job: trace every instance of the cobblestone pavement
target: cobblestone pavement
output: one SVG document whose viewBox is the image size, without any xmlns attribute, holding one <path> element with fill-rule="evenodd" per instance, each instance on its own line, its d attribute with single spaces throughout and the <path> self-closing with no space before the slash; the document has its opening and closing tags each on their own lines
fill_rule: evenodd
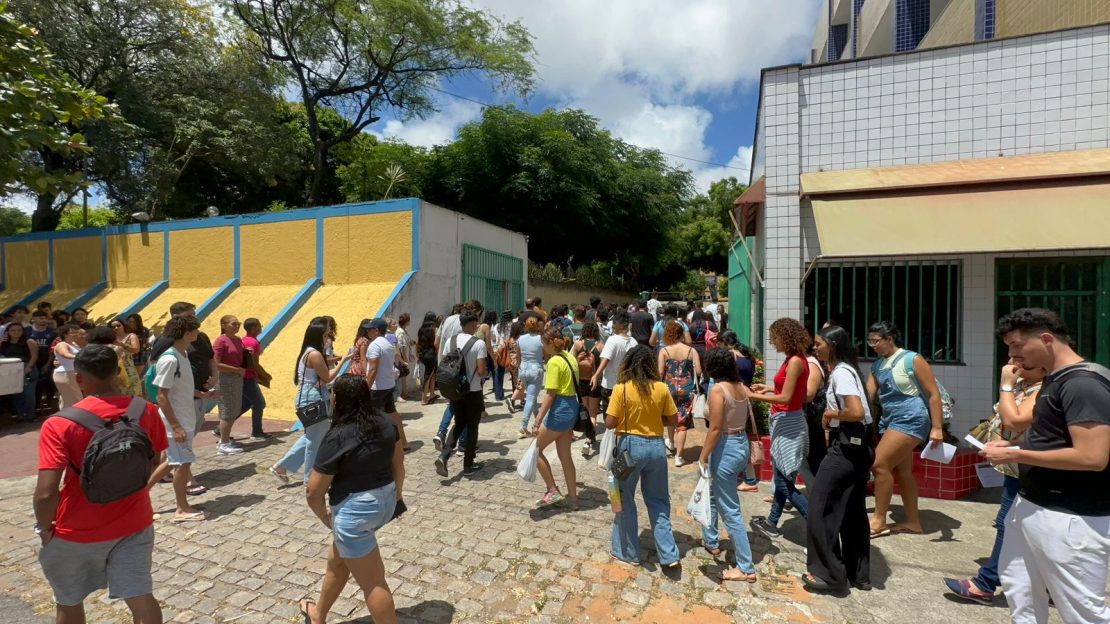
<svg viewBox="0 0 1110 624">
<path fill-rule="evenodd" d="M 607 554 L 611 521 L 603 472 L 575 450 L 582 509 L 535 509 L 543 485 L 524 483 L 514 470 L 529 441 L 517 439 L 518 419 L 492 400 L 480 431 L 479 458 L 486 468 L 469 480 L 458 475 L 462 459 L 451 462 L 452 478 L 443 480 L 434 473 L 431 440 L 444 404 L 422 409 L 412 401 L 401 405 L 413 451 L 407 458 L 406 499 L 410 512 L 378 533 L 389 579 L 403 622 L 631 622 L 664 624 L 746 622 L 1007 622 L 1008 612 L 1000 598 L 994 607 L 961 604 L 942 596 L 941 576 L 970 576 L 991 547 L 997 495 L 970 502 L 923 501 L 926 536 L 895 536 L 873 541 L 872 577 L 877 589 L 840 598 L 809 595 L 796 579 L 804 569 L 804 520 L 787 513 L 783 538 L 774 542 L 752 536 L 760 582 L 721 585 L 709 576 L 721 568 L 694 542 L 701 532 L 683 510 L 696 480 L 696 467 L 671 468 L 673 520 L 683 558 L 681 573 L 664 574 L 657 563 L 642 503 L 640 524 L 646 562 L 639 569 L 612 563 Z M 299 621 L 297 599 L 317 593 L 330 536 L 306 507 L 300 486 L 280 487 L 266 471 L 296 436 L 289 434 L 265 443 L 248 442 L 243 455 L 219 457 L 212 446 L 201 450 L 194 469 L 199 480 L 212 489 L 196 501 L 213 517 L 205 523 L 171 524 L 172 492 L 167 484 L 155 488 L 154 507 L 165 516 L 156 522 L 155 594 L 164 606 L 166 621 L 264 623 Z M 37 541 L 30 531 L 33 476 L 0 479 L 0 594 L 43 613 L 52 611 L 51 595 L 37 563 Z M 352 581 L 335 607 L 331 621 L 371 621 Z M 108 601 L 103 591 L 88 599 L 89 622 L 128 621 L 125 605 Z M 743 494 L 745 516 L 767 513 L 765 482 L 760 494 Z M 697 433 L 688 454 L 695 458 L 702 437 Z"/>
</svg>

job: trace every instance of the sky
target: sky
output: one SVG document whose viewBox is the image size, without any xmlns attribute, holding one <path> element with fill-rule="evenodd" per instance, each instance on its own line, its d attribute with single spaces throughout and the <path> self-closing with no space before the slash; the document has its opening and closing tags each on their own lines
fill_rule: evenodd
<svg viewBox="0 0 1110 624">
<path fill-rule="evenodd" d="M 534 37 L 536 87 L 526 100 L 496 91 L 479 75 L 463 76 L 442 83 L 437 102 L 439 112 L 423 119 L 396 119 L 386 114 L 368 132 L 428 147 L 451 142 L 460 126 L 481 117 L 482 104 L 513 103 L 532 112 L 570 107 L 584 109 L 619 138 L 638 146 L 660 149 L 674 165 L 686 167 L 694 174 L 697 190 L 704 192 L 713 181 L 730 176 L 748 183 L 761 68 L 803 61 L 808 53 L 821 0 L 464 0 L 506 21 L 520 21 Z M 30 213 L 34 202 L 29 198 L 16 198 L 14 204 Z M 101 200 L 94 190 L 93 204 Z"/>
<path fill-rule="evenodd" d="M 513 103 L 536 113 L 547 108 L 578 107 L 599 119 L 602 125 L 627 142 L 664 151 L 672 163 L 692 170 L 699 191 L 705 191 L 712 182 L 729 175 L 748 182 L 761 68 L 798 62 L 807 57 L 821 0 L 467 0 L 472 4 L 508 21 L 519 20 L 535 38 L 537 85 L 526 101 L 495 92 L 478 76 L 460 77 L 441 85 L 443 91 L 488 104 Z M 425 119 L 384 119 L 369 130 L 375 134 L 425 146 L 451 142 L 458 127 L 481 116 L 481 104 L 440 93 L 439 112 Z"/>
</svg>

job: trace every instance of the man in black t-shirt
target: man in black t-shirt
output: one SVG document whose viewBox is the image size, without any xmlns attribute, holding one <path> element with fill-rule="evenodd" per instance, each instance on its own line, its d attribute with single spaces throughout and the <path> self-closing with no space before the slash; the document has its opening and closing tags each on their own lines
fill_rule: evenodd
<svg viewBox="0 0 1110 624">
<path fill-rule="evenodd" d="M 1086 361 L 1072 349 L 1068 330 L 1057 314 L 1046 309 L 1022 308 L 999 319 L 997 333 L 1007 345 L 1010 358 L 1025 369 L 1043 368 L 1049 371 L 1034 407 L 1033 422 L 1020 447 L 1005 441 L 990 442 L 982 453 L 994 464 L 1019 463 L 1021 488 L 1009 512 L 999 564 L 1002 584 L 1014 622 L 1047 622 L 1050 595 L 1066 623 L 1110 623 L 1110 611 L 1105 598 L 1108 566 L 1110 562 L 1110 370 Z"/>
<path fill-rule="evenodd" d="M 648 310 L 646 302 L 642 300 L 637 303 L 637 311 L 631 316 L 630 325 L 631 336 L 635 339 L 638 344 L 647 345 L 650 339 L 651 333 L 655 323 L 654 317 Z"/>
</svg>

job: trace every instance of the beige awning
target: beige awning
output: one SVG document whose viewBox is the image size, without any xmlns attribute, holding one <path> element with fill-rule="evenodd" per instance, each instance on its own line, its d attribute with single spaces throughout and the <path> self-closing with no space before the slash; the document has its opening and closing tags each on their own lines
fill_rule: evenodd
<svg viewBox="0 0 1110 624">
<path fill-rule="evenodd" d="M 817 227 L 822 257 L 843 257 L 1096 249 L 1110 247 L 1110 178 L 1102 176 L 1094 179 L 1067 179 L 1019 184 L 998 184 L 906 190 L 896 192 L 824 194 L 805 187 L 811 199 Z"/>
</svg>

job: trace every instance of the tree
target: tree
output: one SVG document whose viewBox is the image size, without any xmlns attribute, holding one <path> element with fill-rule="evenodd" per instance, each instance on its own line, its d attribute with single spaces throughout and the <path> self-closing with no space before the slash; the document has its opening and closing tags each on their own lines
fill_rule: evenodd
<svg viewBox="0 0 1110 624">
<path fill-rule="evenodd" d="M 224 0 L 225 5 L 236 15 L 264 56 L 287 72 L 304 107 L 313 148 L 313 176 L 309 192 L 309 205 L 320 204 L 326 157 L 333 148 L 358 136 L 365 128 L 378 121 L 387 108 L 404 115 L 423 116 L 434 109 L 431 93 L 438 81 L 468 72 L 485 72 L 497 80 L 499 86 L 527 93 L 533 83 L 533 70 L 529 58 L 533 51 L 529 34 L 518 22 L 506 23 L 481 10 L 473 9 L 456 0 Z M 324 136 L 318 119 L 321 107 L 334 107 L 351 124 L 344 132 L 329 138 Z"/>
<path fill-rule="evenodd" d="M 712 183 L 707 194 L 694 197 L 685 207 L 673 240 L 673 250 L 677 257 L 694 268 L 725 274 L 728 266 L 728 255 L 734 230 L 729 213 L 733 208 L 735 199 L 747 188 L 732 176 Z"/>
<path fill-rule="evenodd" d="M 90 151 L 85 138 L 77 129 L 91 121 L 117 122 L 118 118 L 105 99 L 77 84 L 62 70 L 38 39 L 35 29 L 20 22 L 0 3 L 0 97 L 0 196 L 26 191 L 53 196 L 79 189 L 85 177 L 80 172 L 47 166 L 48 154 L 63 159 L 81 158 Z"/>
<path fill-rule="evenodd" d="M 338 151 L 347 163 L 338 167 L 337 174 L 346 201 L 373 201 L 390 197 L 421 196 L 420 184 L 429 156 L 426 149 L 396 141 L 379 141 L 374 136 L 363 133 L 357 136 L 348 144 Z"/>
<path fill-rule="evenodd" d="M 62 209 L 57 230 L 66 230 L 80 229 L 86 227 L 83 206 L 76 204 L 68 204 Z M 98 228 L 123 223 L 123 217 L 117 211 L 103 207 L 89 207 L 87 226 Z"/>
<path fill-rule="evenodd" d="M 29 232 L 31 228 L 31 220 L 29 216 L 17 208 L 9 206 L 0 206 L 0 236 L 11 236 L 24 233 Z"/>
<path fill-rule="evenodd" d="M 680 209 L 689 198 L 692 181 L 689 172 L 671 167 L 658 151 L 638 148 L 619 140 L 600 127 L 596 119 L 579 110 L 547 111 L 535 115 L 512 107 L 487 107 L 481 120 L 462 126 L 455 142 L 433 149 L 421 186 L 427 200 L 528 235 L 530 259 L 540 264 L 555 263 L 561 266 L 603 263 L 630 279 L 661 274 L 667 267 L 661 255 L 669 246 L 669 232 L 676 224 Z"/>
</svg>

